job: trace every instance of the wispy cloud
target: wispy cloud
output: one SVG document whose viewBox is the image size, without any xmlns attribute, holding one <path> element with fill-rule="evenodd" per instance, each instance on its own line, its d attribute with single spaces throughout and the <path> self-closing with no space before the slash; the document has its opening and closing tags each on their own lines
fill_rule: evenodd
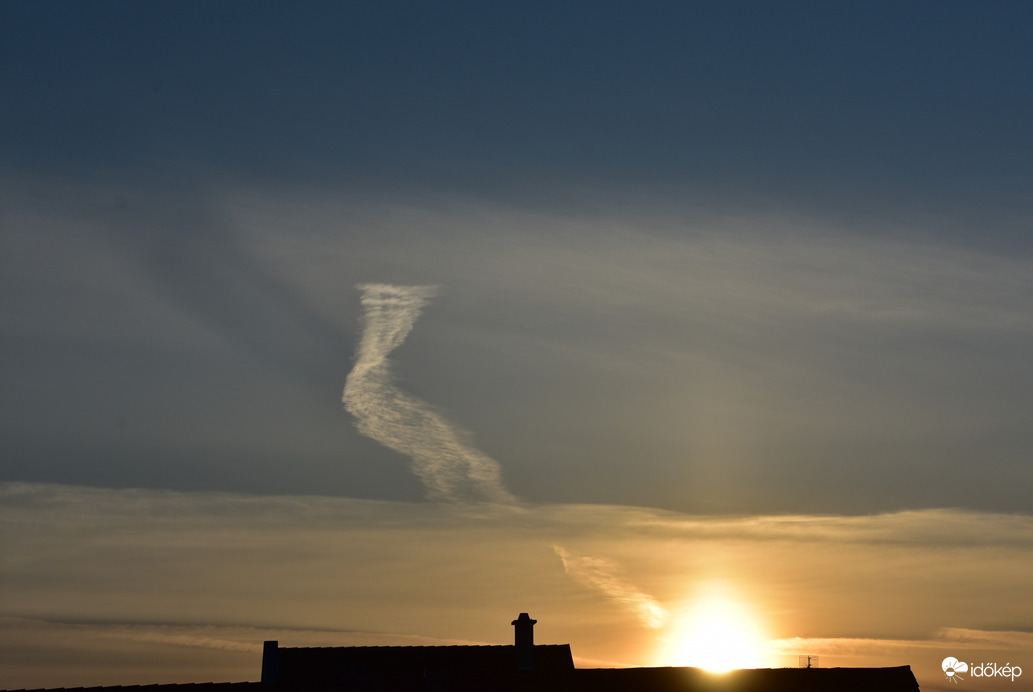
<svg viewBox="0 0 1033 692">
<path fill-rule="evenodd" d="M 197 625 L 96 621 L 65 622 L 32 618 L 0 617 L 0 632 L 6 633 L 10 639 L 33 634 L 56 636 L 72 634 L 84 637 L 128 640 L 180 647 L 256 653 L 262 653 L 262 642 L 269 640 L 289 640 L 292 645 L 317 647 L 354 645 L 411 646 L 476 644 L 484 642 L 377 631 L 363 631 L 336 629 L 266 628 L 252 626 L 215 624 Z"/>
<path fill-rule="evenodd" d="M 573 554 L 559 546 L 554 546 L 554 550 L 561 560 L 567 574 L 588 586 L 599 591 L 609 598 L 631 609 L 648 627 L 657 628 L 662 627 L 669 615 L 666 609 L 651 596 L 647 594 L 621 576 L 619 564 L 604 558 Z"/>
<path fill-rule="evenodd" d="M 939 509 L 915 510 L 856 516 L 826 515 L 788 515 L 733 517 L 706 517 L 681 515 L 676 513 L 645 512 L 638 516 L 629 515 L 629 524 L 660 534 L 705 540 L 719 540 L 734 537 L 762 541 L 784 541 L 837 544 L 858 543 L 924 547 L 1009 546 L 1027 549 L 1033 546 L 1033 517 L 1027 514 L 990 513 L 959 509 Z"/>
<path fill-rule="evenodd" d="M 913 638 L 825 637 L 796 637 L 768 640 L 766 647 L 770 653 L 792 655 L 803 653 L 816 653 L 831 656 L 860 656 L 899 655 L 916 650 L 954 651 L 986 651 L 1004 654 L 1008 652 L 1033 650 L 1033 633 L 1018 631 L 979 630 L 960 628 L 941 628 L 931 637 Z"/>
<path fill-rule="evenodd" d="M 1033 632 L 1027 631 L 1001 630 L 982 630 L 963 628 L 943 628 L 937 633 L 936 642 L 947 642 L 972 648 L 1007 650 L 1033 651 Z"/>
<path fill-rule="evenodd" d="M 402 391 L 394 385 L 388 355 L 403 343 L 428 300 L 437 293 L 433 286 L 399 286 L 387 284 L 364 284 L 357 287 L 363 291 L 362 302 L 365 310 L 363 330 L 354 366 L 347 378 L 342 399 L 347 411 L 354 415 L 359 432 L 412 459 L 412 468 L 424 483 L 431 498 L 437 500 L 470 500 L 514 505 L 517 499 L 503 487 L 498 463 L 464 441 L 462 432 L 423 401 Z"/>
</svg>

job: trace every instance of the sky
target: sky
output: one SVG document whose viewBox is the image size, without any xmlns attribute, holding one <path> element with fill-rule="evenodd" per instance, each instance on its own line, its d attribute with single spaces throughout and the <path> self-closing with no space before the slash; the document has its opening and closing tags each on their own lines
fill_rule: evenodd
<svg viewBox="0 0 1033 692">
<path fill-rule="evenodd" d="M 511 619 L 529 611 L 540 643 L 570 643 L 578 666 L 704 665 L 726 655 L 733 666 L 796 666 L 800 654 L 820 655 L 821 666 L 911 665 L 923 689 L 1033 689 L 1033 463 L 1033 89 L 1033 6 L 1016 2 L 431 3 L 19 1 L 0 3 L 0 688 L 257 679 L 262 645 L 511 644 Z M 1017 680 L 948 680 L 940 667 L 945 657 L 1028 668 Z"/>
</svg>

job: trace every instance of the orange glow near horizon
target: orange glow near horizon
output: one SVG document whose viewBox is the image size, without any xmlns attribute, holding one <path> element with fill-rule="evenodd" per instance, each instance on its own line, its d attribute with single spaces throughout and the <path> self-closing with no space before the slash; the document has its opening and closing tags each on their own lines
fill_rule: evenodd
<svg viewBox="0 0 1033 692">
<path fill-rule="evenodd" d="M 712 587 L 688 604 L 674 619 L 661 657 L 664 665 L 698 667 L 714 673 L 726 672 L 734 669 L 764 667 L 768 665 L 765 647 L 767 638 L 764 625 L 743 600 L 735 596 L 724 587 Z"/>
</svg>

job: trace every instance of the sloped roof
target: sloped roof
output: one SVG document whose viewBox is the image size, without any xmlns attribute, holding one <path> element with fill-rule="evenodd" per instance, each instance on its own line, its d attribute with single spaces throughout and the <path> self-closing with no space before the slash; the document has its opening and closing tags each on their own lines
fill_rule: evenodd
<svg viewBox="0 0 1033 692">
<path fill-rule="evenodd" d="M 510 645 L 490 646 L 340 647 L 298 647 L 278 648 L 276 652 L 278 670 L 274 680 L 284 683 L 306 683 L 315 684 L 348 681 L 360 681 L 386 677 L 391 678 L 449 674 L 454 671 L 464 671 L 466 675 L 475 674 L 509 672 L 517 670 L 517 647 Z M 549 673 L 574 670 L 570 645 L 534 645 L 534 671 Z"/>
<path fill-rule="evenodd" d="M 789 668 L 736 670 L 721 674 L 715 674 L 696 668 L 674 668 L 579 669 L 566 686 L 551 688 L 569 691 L 615 692 L 626 690 L 639 690 L 647 692 L 825 692 L 831 689 L 840 692 L 919 692 L 919 686 L 909 666 L 882 668 Z"/>
</svg>

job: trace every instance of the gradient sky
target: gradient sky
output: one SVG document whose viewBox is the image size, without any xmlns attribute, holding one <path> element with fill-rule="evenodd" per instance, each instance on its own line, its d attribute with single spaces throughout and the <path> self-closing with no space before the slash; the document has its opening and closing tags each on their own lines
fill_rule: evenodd
<svg viewBox="0 0 1033 692">
<path fill-rule="evenodd" d="M 569 642 L 580 665 L 686 664 L 678 646 L 701 603 L 733 602 L 762 628 L 768 665 L 794 665 L 797 653 L 818 653 L 826 665 L 913 665 L 923 689 L 947 688 L 939 663 L 946 656 L 1027 666 L 1029 675 L 1000 689 L 1033 689 L 1033 358 L 1033 4 L 1014 2 L 471 3 L 61 2 L 0 3 L 0 440 L 0 687 L 256 679 L 263 638 L 285 644 L 509 642 L 517 612 L 539 619 L 538 642 Z"/>
</svg>

